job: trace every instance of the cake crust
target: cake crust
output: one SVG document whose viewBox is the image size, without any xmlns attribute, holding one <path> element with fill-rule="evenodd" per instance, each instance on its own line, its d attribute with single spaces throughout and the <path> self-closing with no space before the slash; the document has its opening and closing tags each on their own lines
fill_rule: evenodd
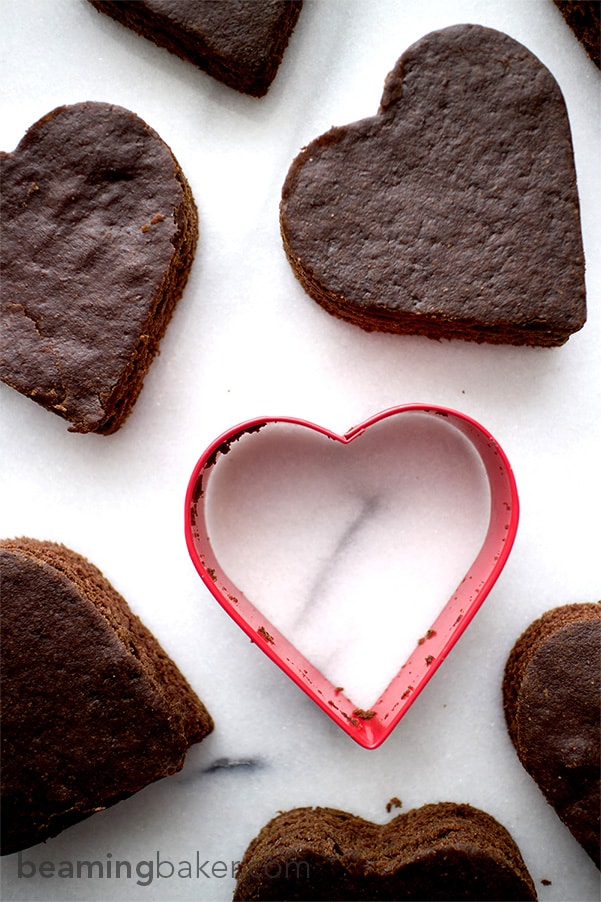
<svg viewBox="0 0 601 902">
<path fill-rule="evenodd" d="M 2 657 L 2 855 L 12 853 L 52 837 L 70 825 L 129 796 L 151 782 L 180 770 L 190 745 L 202 740 L 213 728 L 212 718 L 181 672 L 121 596 L 92 563 L 63 545 L 26 538 L 0 540 Z"/>
<path fill-rule="evenodd" d="M 109 434 L 117 430 L 129 415 L 188 277 L 198 238 L 198 216 L 191 189 L 172 152 L 153 129 L 127 109 L 103 103 L 89 102 L 56 108 L 32 126 L 13 153 L 0 153 L 3 211 L 1 253 L 2 278 L 0 376 L 4 382 L 70 422 L 70 431 Z"/>
<path fill-rule="evenodd" d="M 503 684 L 503 703 L 508 731 L 522 765 L 538 785 L 549 803 L 596 864 L 600 865 L 601 746 L 601 603 L 563 605 L 548 611 L 530 625 L 516 642 L 507 660 Z"/>
<path fill-rule="evenodd" d="M 283 246 L 293 271 L 307 293 L 332 314 L 368 330 L 517 345 L 559 346 L 584 325 L 586 314 L 583 255 L 578 197 L 569 123 L 561 91 L 550 72 L 526 48 L 501 32 L 475 25 L 458 25 L 428 34 L 404 53 L 387 79 L 378 115 L 327 132 L 305 147 L 290 166 L 282 191 L 280 218 Z"/>
</svg>

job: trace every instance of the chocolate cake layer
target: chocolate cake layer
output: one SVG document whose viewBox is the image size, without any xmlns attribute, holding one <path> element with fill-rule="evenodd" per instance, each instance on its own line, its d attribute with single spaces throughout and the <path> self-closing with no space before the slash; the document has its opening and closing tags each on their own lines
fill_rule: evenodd
<svg viewBox="0 0 601 902">
<path fill-rule="evenodd" d="M 584 48 L 592 61 L 601 69 L 601 3 L 597 0 L 554 0 L 565 21 Z"/>
<path fill-rule="evenodd" d="M 103 103 L 90 102 L 57 108 L 31 127 L 13 153 L 0 155 L 2 201 L 1 264 L 2 277 L 0 375 L 4 382 L 71 422 L 70 431 L 110 434 L 118 429 L 128 417 L 188 277 L 198 237 L 197 213 L 191 190 L 171 151 L 154 130 L 129 110 Z"/>
<path fill-rule="evenodd" d="M 534 886 L 517 847 L 507 830 L 487 813 L 468 805 L 440 803 L 427 805 L 399 815 L 385 825 L 372 823 L 346 812 L 330 808 L 299 808 L 280 814 L 270 821 L 250 844 L 238 870 L 234 900 L 327 900 L 331 902 L 357 900 L 479 900 L 536 900 Z"/>
<path fill-rule="evenodd" d="M 202 739 L 214 728 L 210 714 L 162 647 L 97 568 L 80 555 L 62 545 L 25 538 L 0 541 L 1 594 L 2 687 L 1 741 L 2 745 L 2 854 L 12 853 L 52 837 L 70 825 L 125 798 L 155 780 L 180 770 L 189 747 Z"/>
<path fill-rule="evenodd" d="M 530 625 L 516 642 L 507 661 L 503 685 L 504 708 L 509 734 L 522 764 L 538 785 L 549 803 L 596 864 L 600 865 L 601 750 L 601 603 L 565 605 L 548 611 Z"/>
<path fill-rule="evenodd" d="M 403 54 L 387 79 L 378 115 L 328 131 L 305 147 L 291 165 L 281 193 L 280 220 L 284 248 L 294 273 L 308 294 L 329 312 L 364 329 L 515 345 L 561 346 L 586 320 L 584 265 L 578 197 L 570 129 L 563 96 L 552 75 L 530 51 L 505 34 L 476 25 L 457 25 L 426 35 Z"/>
<path fill-rule="evenodd" d="M 174 54 L 193 63 L 213 77 L 240 92 L 258 97 L 266 94 L 276 75 L 302 7 L 302 0 L 187 0 L 88 0 L 97 9 Z"/>
</svg>

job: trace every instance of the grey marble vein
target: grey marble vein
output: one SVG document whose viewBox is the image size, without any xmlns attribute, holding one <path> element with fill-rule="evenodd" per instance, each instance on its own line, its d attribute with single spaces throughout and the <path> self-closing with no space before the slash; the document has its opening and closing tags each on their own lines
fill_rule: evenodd
<svg viewBox="0 0 601 902">
<path fill-rule="evenodd" d="M 381 505 L 378 496 L 372 496 L 363 501 L 362 506 L 343 531 L 331 553 L 318 569 L 307 597 L 306 601 L 301 607 L 295 619 L 293 626 L 298 626 L 312 609 L 317 606 L 327 592 L 327 586 L 331 581 L 340 559 L 346 552 L 355 540 L 359 532 L 376 513 Z"/>
</svg>

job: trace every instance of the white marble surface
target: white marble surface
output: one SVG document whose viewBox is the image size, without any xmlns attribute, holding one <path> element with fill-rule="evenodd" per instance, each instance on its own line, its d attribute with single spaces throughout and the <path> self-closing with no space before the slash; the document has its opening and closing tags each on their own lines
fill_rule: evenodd
<svg viewBox="0 0 601 902">
<path fill-rule="evenodd" d="M 358 707 L 369 710 L 432 625 L 446 599 L 450 599 L 471 566 L 486 536 L 490 515 L 490 490 L 482 461 L 469 440 L 441 418 L 422 413 L 403 412 L 372 426 L 347 446 L 297 424 L 271 424 L 239 438 L 202 478 L 208 539 L 232 592 L 242 592 L 285 637 Z"/>
<path fill-rule="evenodd" d="M 499 690 L 506 656 L 519 633 L 539 614 L 556 604 L 599 599 L 601 388 L 599 75 L 548 0 L 307 0 L 276 82 L 264 100 L 245 98 L 95 12 L 84 0 L 0 0 L 0 148 L 12 151 L 29 125 L 59 104 L 91 99 L 121 103 L 146 119 L 171 146 L 189 178 L 200 210 L 201 239 L 191 278 L 130 420 L 111 438 L 68 434 L 65 423 L 4 386 L 0 391 L 2 436 L 0 533 L 61 540 L 98 564 L 178 663 L 214 715 L 216 732 L 190 752 L 185 770 L 23 854 L 29 865 L 19 877 L 17 855 L 2 861 L 2 895 L 5 900 L 229 900 L 234 886 L 230 869 L 261 826 L 279 810 L 299 805 L 333 805 L 383 823 L 389 798 L 401 798 L 404 809 L 439 800 L 464 801 L 486 809 L 508 827 L 521 849 L 542 900 L 585 902 L 599 898 L 599 873 L 554 814 L 517 760 L 505 730 Z M 490 429 L 512 460 L 521 499 L 521 523 L 513 553 L 497 585 L 456 649 L 388 740 L 374 752 L 358 748 L 249 642 L 204 589 L 188 557 L 183 536 L 183 499 L 190 472 L 205 446 L 228 427 L 255 416 L 289 414 L 342 432 L 383 408 L 415 401 L 458 407 Z M 327 315 L 305 295 L 291 273 L 280 245 L 277 213 L 280 189 L 289 164 L 302 145 L 329 128 L 376 112 L 385 76 L 407 45 L 434 28 L 471 21 L 502 29 L 530 47 L 553 72 L 566 98 L 574 139 L 587 261 L 589 323 L 561 349 L 546 350 L 480 346 L 364 333 Z M 112 857 L 140 864 L 139 877 L 71 879 L 39 875 L 41 862 L 109 861 Z M 172 863 L 192 862 L 192 877 L 169 875 Z"/>
</svg>

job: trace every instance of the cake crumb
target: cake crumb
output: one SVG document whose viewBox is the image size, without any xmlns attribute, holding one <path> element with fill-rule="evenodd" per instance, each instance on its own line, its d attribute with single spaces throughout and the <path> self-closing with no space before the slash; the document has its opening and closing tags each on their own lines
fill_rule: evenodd
<svg viewBox="0 0 601 902">
<path fill-rule="evenodd" d="M 437 630 L 429 629 L 426 634 L 425 636 L 421 637 L 418 641 L 418 645 L 420 645 L 424 644 L 426 640 L 433 638 L 437 634 L 436 631 Z"/>
<path fill-rule="evenodd" d="M 389 814 L 393 808 L 401 808 L 402 804 L 401 800 L 396 797 L 392 797 L 386 805 L 386 810 Z"/>
<path fill-rule="evenodd" d="M 275 641 L 272 635 L 266 630 L 264 626 L 262 626 L 258 628 L 258 633 L 262 635 L 266 640 L 267 641 L 273 644 Z"/>
<path fill-rule="evenodd" d="M 375 715 L 377 713 L 373 710 L 366 710 L 357 708 L 353 711 L 353 715 L 363 720 L 371 720 Z"/>
</svg>

